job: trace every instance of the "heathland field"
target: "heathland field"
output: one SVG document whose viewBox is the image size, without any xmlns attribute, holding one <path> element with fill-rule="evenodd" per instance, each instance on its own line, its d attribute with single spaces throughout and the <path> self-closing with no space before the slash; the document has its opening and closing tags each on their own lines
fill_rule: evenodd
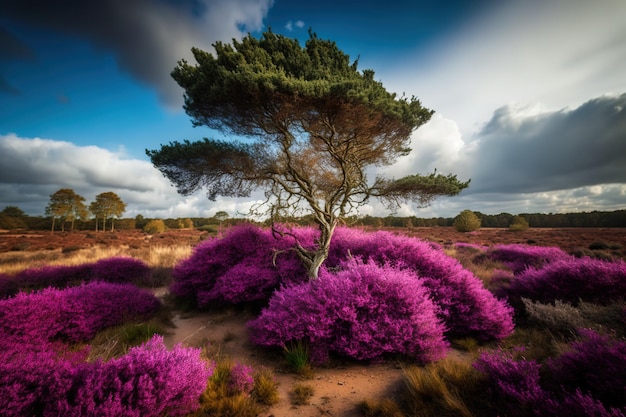
<svg viewBox="0 0 626 417">
<path fill-rule="evenodd" d="M 529 229 L 517 232 L 485 228 L 466 234 L 447 227 L 386 229 L 337 228 L 328 258 L 317 279 L 309 280 L 292 247 L 312 245 L 316 232 L 308 228 L 285 228 L 281 240 L 268 229 L 243 224 L 212 235 L 197 230 L 179 230 L 150 235 L 138 231 L 51 233 L 0 233 L 0 407 L 5 415 L 126 416 L 480 416 L 626 416 L 626 261 L 626 234 L 623 228 Z"/>
</svg>

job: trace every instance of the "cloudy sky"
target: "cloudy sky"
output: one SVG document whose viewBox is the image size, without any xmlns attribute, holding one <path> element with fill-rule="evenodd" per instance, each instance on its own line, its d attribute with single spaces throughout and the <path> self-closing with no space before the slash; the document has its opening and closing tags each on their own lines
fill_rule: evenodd
<svg viewBox="0 0 626 417">
<path fill-rule="evenodd" d="M 72 188 L 90 203 L 99 192 L 114 191 L 128 204 L 126 217 L 208 217 L 223 209 L 233 216 L 247 211 L 256 198 L 208 201 L 203 194 L 181 197 L 145 157 L 145 150 L 176 140 L 218 136 L 207 128 L 194 128 L 182 108 L 183 92 L 169 75 L 180 58 L 189 58 L 192 45 L 209 51 L 214 41 L 260 35 L 266 29 L 305 41 L 310 27 L 322 38 L 331 39 L 355 60 L 359 56 L 359 69 L 371 69 L 388 90 L 417 96 L 425 106 L 437 111 L 431 121 L 413 133 L 413 153 L 378 172 L 391 177 L 430 172 L 455 173 L 463 180 L 471 178 L 471 187 L 456 197 L 439 199 L 429 208 L 403 207 L 397 214 L 424 217 L 453 217 L 465 208 L 491 214 L 626 209 L 626 2 L 622 0 L 486 0 L 441 2 L 422 0 L 388 2 L 343 0 L 304 2 L 297 0 L 102 0 L 23 0 L 0 2 L 0 207 L 17 206 L 31 215 L 43 215 L 50 195 L 60 188 Z M 360 213 L 386 216 L 375 201 Z"/>
</svg>

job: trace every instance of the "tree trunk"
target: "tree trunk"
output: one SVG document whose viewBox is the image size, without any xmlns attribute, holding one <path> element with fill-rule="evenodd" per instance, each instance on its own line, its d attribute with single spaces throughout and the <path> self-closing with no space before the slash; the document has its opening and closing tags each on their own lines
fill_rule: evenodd
<svg viewBox="0 0 626 417">
<path fill-rule="evenodd" d="M 103 217 L 103 222 L 102 231 L 106 231 L 106 216 Z"/>
<path fill-rule="evenodd" d="M 52 217 L 52 227 L 51 231 L 53 234 L 55 227 L 55 217 Z"/>
<path fill-rule="evenodd" d="M 98 230 L 98 226 L 97 215 L 95 218 L 95 232 L 99 231 Z"/>
<path fill-rule="evenodd" d="M 111 221 L 111 230 L 113 233 L 114 229 L 114 218 L 112 218 Z"/>
<path fill-rule="evenodd" d="M 335 221 L 327 222 L 319 222 L 320 236 L 317 242 L 317 247 L 316 251 L 311 253 L 312 256 L 304 260 L 305 266 L 308 270 L 308 274 L 309 280 L 314 280 L 318 278 L 320 268 L 328 257 L 330 244 L 337 222 Z"/>
</svg>

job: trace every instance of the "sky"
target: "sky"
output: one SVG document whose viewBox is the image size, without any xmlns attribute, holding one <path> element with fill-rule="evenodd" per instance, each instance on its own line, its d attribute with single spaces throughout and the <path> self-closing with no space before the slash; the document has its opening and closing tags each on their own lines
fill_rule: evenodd
<svg viewBox="0 0 626 417">
<path fill-rule="evenodd" d="M 128 205 L 124 217 L 142 215 L 147 218 L 209 217 L 222 210 L 233 216 L 244 216 L 252 205 L 262 200 L 260 192 L 248 198 L 219 198 L 213 203 L 201 192 L 184 197 L 153 167 L 144 151 L 174 141 L 221 137 L 206 127 L 193 127 L 183 108 L 183 91 L 169 75 L 180 59 L 192 61 L 191 47 L 212 51 L 212 43 L 260 35 L 267 30 L 297 39 L 304 45 L 310 28 L 322 39 L 331 39 L 363 69 L 372 69 L 388 91 L 418 97 L 424 106 L 436 112 L 430 121 L 412 133 L 412 153 L 370 174 L 398 178 L 409 174 L 437 172 L 456 174 L 460 180 L 471 179 L 470 187 L 454 197 L 441 197 L 426 209 L 404 204 L 396 216 L 453 217 L 466 208 L 488 214 L 549 213 L 626 210 L 626 0 L 520 0 L 428 1 L 274 0 L 25 0 L 0 2 L 0 207 L 17 206 L 29 215 L 42 215 L 54 191 L 69 187 L 90 202 L 101 192 L 114 191 Z M 358 211 L 362 215 L 385 216 L 389 214 L 375 199 Z"/>
</svg>

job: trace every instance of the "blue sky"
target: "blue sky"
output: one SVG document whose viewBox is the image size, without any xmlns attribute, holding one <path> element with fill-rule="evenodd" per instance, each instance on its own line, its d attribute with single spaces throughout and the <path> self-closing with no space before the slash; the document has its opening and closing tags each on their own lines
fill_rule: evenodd
<svg viewBox="0 0 626 417">
<path fill-rule="evenodd" d="M 91 202 L 99 192 L 114 191 L 129 205 L 125 216 L 167 217 L 210 216 L 221 209 L 237 216 L 261 198 L 207 200 L 203 194 L 181 197 L 145 157 L 145 149 L 155 149 L 168 141 L 218 136 L 207 128 L 194 128 L 182 108 L 182 91 L 169 75 L 179 59 L 189 57 L 193 45 L 210 51 L 212 42 L 242 37 L 249 32 L 256 36 L 266 29 L 305 41 L 310 27 L 321 38 L 332 39 L 364 69 L 372 69 L 388 90 L 418 96 L 425 106 L 437 111 L 431 121 L 413 133 L 413 152 L 395 165 L 371 173 L 397 177 L 418 172 L 451 172 L 472 180 L 471 187 L 456 197 L 439 199 L 429 208 L 402 207 L 398 215 L 453 217 L 465 208 L 491 214 L 626 209 L 626 24 L 626 2 L 616 0 L 486 1 L 410 2 L 262 0 L 155 0 L 116 1 L 26 0 L 0 4 L 0 207 L 15 205 L 32 215 L 42 215 L 51 194 L 60 188 L 72 188 Z M 375 201 L 361 209 L 361 214 L 387 215 Z"/>
</svg>

